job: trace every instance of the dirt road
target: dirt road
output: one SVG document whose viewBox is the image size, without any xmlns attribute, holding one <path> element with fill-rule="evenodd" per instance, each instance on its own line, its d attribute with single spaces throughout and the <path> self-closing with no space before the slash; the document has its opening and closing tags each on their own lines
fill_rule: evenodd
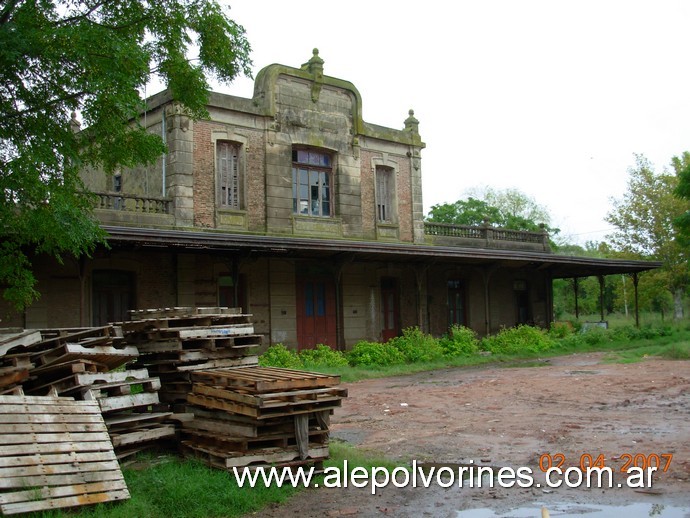
<svg viewBox="0 0 690 518">
<path fill-rule="evenodd" d="M 663 512 L 664 507 L 684 513 L 690 509 L 690 362 L 649 359 L 633 364 L 603 363 L 603 354 L 584 354 L 555 358 L 528 366 L 453 369 L 347 384 L 350 395 L 332 419 L 333 437 L 382 454 L 391 459 L 453 466 L 479 464 L 497 467 L 530 467 L 542 488 L 502 487 L 462 488 L 385 488 L 372 497 L 369 489 L 309 489 L 282 506 L 266 510 L 258 516 L 457 516 L 495 516 L 481 512 L 501 512 L 522 507 L 565 507 L 595 505 L 644 504 L 645 517 L 649 508 Z M 616 487 L 626 479 L 618 473 L 612 489 L 546 488 L 540 467 L 563 460 L 563 469 L 598 458 L 616 472 L 636 462 L 661 460 L 665 467 L 668 453 L 674 455 L 666 472 L 655 474 L 652 492 Z"/>
</svg>

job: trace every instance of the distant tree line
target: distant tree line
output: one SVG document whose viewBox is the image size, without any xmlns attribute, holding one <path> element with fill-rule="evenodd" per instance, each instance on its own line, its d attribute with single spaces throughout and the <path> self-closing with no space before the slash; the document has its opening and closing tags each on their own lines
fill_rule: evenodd
<svg viewBox="0 0 690 518">
<path fill-rule="evenodd" d="M 590 257 L 650 260 L 659 261 L 663 264 L 661 268 L 640 274 L 638 289 L 640 311 L 656 312 L 664 317 L 683 318 L 690 285 L 690 270 L 687 263 L 690 258 L 690 151 L 670 160 L 670 167 L 657 171 L 643 155 L 635 155 L 635 165 L 629 168 L 626 191 L 621 198 L 614 199 L 606 220 L 615 228 L 605 241 L 588 243 L 584 246 L 567 242 L 551 224 L 552 219 L 547 209 L 517 189 L 497 190 L 488 188 L 469 191 L 468 196 L 455 202 L 433 205 L 427 217 L 427 221 L 463 225 L 489 225 L 517 230 L 534 231 L 546 230 L 550 236 L 552 249 L 559 254 Z M 631 277 L 627 275 L 615 275 L 606 277 L 603 304 L 605 313 L 631 314 L 634 309 L 634 290 Z M 600 310 L 600 285 L 596 276 L 577 280 L 578 308 L 581 315 L 598 315 Z M 575 314 L 575 281 L 571 279 L 554 280 L 554 310 L 556 319 Z"/>
</svg>

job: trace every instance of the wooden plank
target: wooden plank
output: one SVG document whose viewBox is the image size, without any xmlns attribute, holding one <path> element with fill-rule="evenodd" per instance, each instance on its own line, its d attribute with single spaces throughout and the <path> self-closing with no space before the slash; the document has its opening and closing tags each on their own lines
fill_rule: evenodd
<svg viewBox="0 0 690 518">
<path fill-rule="evenodd" d="M 48 376 L 55 378 L 60 378 L 66 375 L 84 372 L 94 372 L 105 371 L 108 369 L 107 365 L 90 360 L 80 358 L 53 365 L 41 366 L 36 367 L 31 370 L 31 375 L 38 378 Z"/>
<path fill-rule="evenodd" d="M 13 354 L 0 357 L 0 364 L 5 366 L 0 368 L 0 373 L 2 374 L 16 370 L 30 369 L 34 367 L 30 360 L 31 353 L 24 353 L 20 354 Z"/>
<path fill-rule="evenodd" d="M 50 486 L 62 486 L 74 484 L 83 484 L 93 482 L 98 482 L 116 480 L 123 480 L 123 476 L 119 468 L 119 464 L 115 463 L 117 466 L 115 469 L 107 471 L 98 471 L 94 472 L 81 470 L 75 473 L 51 475 L 16 476 L 0 479 L 0 490 L 5 489 Z"/>
<path fill-rule="evenodd" d="M 20 434 L 0 435 L 0 447 L 7 445 L 31 445 L 47 443 L 84 442 L 103 441 L 103 432 L 64 432 L 62 433 L 30 433 Z"/>
<path fill-rule="evenodd" d="M 7 515 L 47 510 L 85 505 L 90 505 L 112 501 L 128 499 L 130 496 L 128 490 L 121 490 L 119 491 L 110 491 L 99 493 L 82 494 L 78 496 L 35 501 L 33 502 L 25 502 L 14 504 L 6 504 L 0 505 L 0 510 L 3 514 Z"/>
<path fill-rule="evenodd" d="M 201 364 L 193 365 L 183 365 L 177 366 L 177 370 L 181 372 L 194 371 L 198 369 L 220 368 L 227 367 L 254 366 L 258 364 L 258 356 L 253 355 L 237 359 L 226 359 L 212 360 Z"/>
<path fill-rule="evenodd" d="M 149 393 L 143 393 L 132 395 L 116 396 L 98 399 L 98 403 L 100 406 L 102 413 L 106 413 L 120 410 L 129 409 L 158 404 L 160 401 L 156 392 Z M 88 397 L 94 397 L 93 395 Z"/>
<path fill-rule="evenodd" d="M 118 470 L 120 466 L 114 457 L 112 460 L 108 461 L 84 463 L 65 463 L 52 465 L 48 464 L 0 468 L 0 482 L 11 477 L 29 477 L 41 475 L 52 475 L 69 474 L 90 471 L 98 472 Z M 23 486 L 28 488 L 29 484 Z M 14 487 L 23 487 L 19 485 Z"/>
<path fill-rule="evenodd" d="M 240 467 L 258 463 L 269 464 L 277 464 L 294 461 L 299 459 L 299 453 L 296 447 L 280 448 L 273 448 L 246 454 L 239 452 L 225 452 L 208 448 L 198 447 L 191 441 L 181 441 L 187 451 L 195 452 L 202 457 L 206 455 L 210 456 L 216 460 L 217 464 L 226 469 L 230 469 L 233 467 Z M 308 451 L 308 459 L 304 459 L 303 462 L 311 462 L 328 458 L 329 454 L 329 449 L 327 445 L 316 445 L 310 444 Z"/>
<path fill-rule="evenodd" d="M 245 324 L 223 325 L 218 326 L 175 328 L 166 331 L 174 333 L 182 339 L 197 338 L 222 337 L 254 334 L 254 326 L 250 323 Z"/>
<path fill-rule="evenodd" d="M 153 421 L 162 421 L 172 416 L 172 412 L 142 412 L 123 415 L 105 416 L 105 423 L 109 430 L 116 430 L 119 428 L 146 423 Z"/>
<path fill-rule="evenodd" d="M 341 399 L 321 403 L 315 402 L 298 406 L 289 406 L 276 409 L 262 409 L 227 400 L 219 399 L 190 393 L 187 397 L 188 402 L 200 406 L 224 411 L 237 413 L 259 419 L 263 419 L 321 411 L 330 410 L 337 408 L 341 405 Z"/>
<path fill-rule="evenodd" d="M 29 377 L 29 370 L 21 370 L 18 371 L 0 375 L 0 388 L 7 387 L 18 384 L 25 380 Z"/>
<path fill-rule="evenodd" d="M 81 432 L 107 432 L 106 426 L 102 419 L 96 420 L 92 423 L 57 423 L 53 422 L 47 423 L 31 423 L 24 420 L 20 423 L 0 423 L 0 436 L 3 434 L 28 434 L 35 433 L 44 434 L 64 432 L 68 433 Z"/>
<path fill-rule="evenodd" d="M 139 379 L 141 380 L 149 378 L 149 374 L 147 369 L 143 368 L 141 369 L 120 371 L 118 372 L 92 373 L 77 374 L 77 380 L 80 384 L 85 386 L 100 383 L 113 383 Z"/>
<path fill-rule="evenodd" d="M 58 405 L 45 405 L 28 403 L 23 405 L 19 404 L 3 404 L 0 400 L 0 414 L 14 414 L 18 413 L 35 414 L 54 414 L 75 413 L 92 414 L 94 409 L 90 406 L 81 406 L 69 405 L 62 403 Z M 22 396 L 2 396 L 0 399 L 7 397 L 24 397 Z"/>
<path fill-rule="evenodd" d="M 171 424 L 172 425 L 159 425 L 154 428 L 146 430 L 141 430 L 129 433 L 119 433 L 110 435 L 114 447 L 116 448 L 133 444 L 152 441 L 176 435 L 175 434 L 175 426 Z"/>
<path fill-rule="evenodd" d="M 23 387 L 20 385 L 10 387 L 6 387 L 2 389 L 0 389 L 0 395 L 8 395 L 23 396 L 24 394 Z"/>
<path fill-rule="evenodd" d="M 288 392 L 255 394 L 257 395 L 244 394 L 231 390 L 199 384 L 193 384 L 193 392 L 197 394 L 234 401 L 258 408 L 268 408 L 312 403 L 314 402 L 333 401 L 347 396 L 347 389 L 343 388 L 334 387 L 306 390 L 299 390 Z"/>
<path fill-rule="evenodd" d="M 53 349 L 37 355 L 32 358 L 35 363 L 44 366 L 67 362 L 80 359 L 89 359 L 106 365 L 111 369 L 118 367 L 128 362 L 136 359 L 139 355 L 137 348 L 132 346 L 127 346 L 120 348 L 103 345 L 87 347 L 74 343 L 65 343 Z"/>
<path fill-rule="evenodd" d="M 229 388 L 240 388 L 257 393 L 316 388 L 321 388 L 335 386 L 340 384 L 340 376 L 319 374 L 305 371 L 256 366 L 251 368 L 232 370 L 219 369 L 212 371 L 197 371 L 192 374 L 192 380 L 197 381 L 202 381 L 208 384 L 225 386 Z"/>
<path fill-rule="evenodd" d="M 130 395 L 132 391 L 132 386 L 139 386 L 143 392 L 157 392 L 161 387 L 161 383 L 159 377 L 153 378 L 137 379 L 125 381 L 118 381 L 110 383 L 102 383 L 90 385 L 86 389 L 82 389 L 82 392 L 91 392 L 92 396 L 84 399 L 101 399 L 107 397 Z"/>
<path fill-rule="evenodd" d="M 76 452 L 72 451 L 67 453 L 51 454 L 42 454 L 20 455 L 12 457 L 8 457 L 0 456 L 0 468 L 24 466 L 31 466 L 44 464 L 48 465 L 67 464 L 78 465 L 82 463 L 97 462 L 115 460 L 115 453 L 111 449 L 106 451 L 86 452 Z"/>
<path fill-rule="evenodd" d="M 147 318 L 172 318 L 178 316 L 190 316 L 202 314 L 211 314 L 226 315 L 241 314 L 243 309 L 235 307 L 201 307 L 185 306 L 183 307 L 155 308 L 147 309 L 129 310 L 128 312 L 132 321 Z M 126 321 L 123 326 L 132 323 Z"/>
<path fill-rule="evenodd" d="M 82 423 L 84 424 L 99 423 L 104 419 L 99 415 L 80 413 L 82 414 L 22 414 L 16 413 L 4 414 L 0 413 L 0 424 L 4 425 L 9 424 L 17 424 L 28 423 L 36 425 L 58 423 L 78 424 Z"/>
<path fill-rule="evenodd" d="M 24 331 L 5 333 L 0 332 L 0 356 L 3 356 L 7 354 L 13 349 L 19 347 L 26 348 L 40 342 L 43 338 L 39 330 L 25 330 Z"/>
<path fill-rule="evenodd" d="M 72 342 L 74 343 L 79 342 L 96 337 L 115 338 L 122 335 L 116 328 L 110 325 L 95 327 L 65 328 L 52 328 L 40 330 L 43 338 L 43 342 L 49 347 L 53 347 L 60 343 Z"/>
<path fill-rule="evenodd" d="M 63 487 L 47 487 L 31 489 L 24 491 L 17 491 L 0 495 L 0 503 L 5 504 L 16 503 L 35 500 L 38 497 L 44 499 L 51 499 L 68 496 L 89 494 L 106 492 L 128 490 L 124 481 L 109 481 L 107 482 L 98 482 L 86 484 L 75 484 Z"/>
<path fill-rule="evenodd" d="M 82 444 L 76 443 L 55 443 L 37 444 L 31 445 L 29 453 L 34 454 L 67 453 L 74 451 L 85 452 L 107 451 L 112 449 L 112 444 L 109 438 L 105 436 L 103 441 L 86 442 Z M 27 454 L 27 445 L 5 445 L 1 447 L 0 456 L 15 456 Z"/>
</svg>

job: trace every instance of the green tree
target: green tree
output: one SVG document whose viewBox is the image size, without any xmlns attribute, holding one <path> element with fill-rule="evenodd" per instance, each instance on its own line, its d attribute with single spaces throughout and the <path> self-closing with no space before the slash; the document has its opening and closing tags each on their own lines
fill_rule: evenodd
<svg viewBox="0 0 690 518">
<path fill-rule="evenodd" d="M 517 190 L 511 189 L 502 191 L 486 188 L 481 191 L 477 190 L 477 197 L 470 196 L 465 200 L 459 200 L 453 203 L 440 204 L 432 206 L 427 219 L 434 222 L 461 225 L 481 225 L 487 223 L 495 227 L 518 230 L 537 232 L 545 230 L 554 235 L 558 233 L 559 229 L 549 227 L 551 219 L 547 209 L 539 205 L 531 198 Z"/>
<path fill-rule="evenodd" d="M 682 157 L 674 157 L 672 161 L 673 166 L 677 173 L 678 181 L 674 193 L 678 198 L 685 200 L 690 200 L 690 161 L 688 158 L 688 152 L 684 152 Z M 678 238 L 682 245 L 686 246 L 690 246 L 690 209 L 687 209 L 674 220 L 675 225 L 678 230 Z"/>
<path fill-rule="evenodd" d="M 466 200 L 459 200 L 453 203 L 438 204 L 431 207 L 428 217 L 429 220 L 439 223 L 476 226 L 484 224 L 485 220 L 491 223 L 497 224 L 502 220 L 502 216 L 499 210 L 495 207 L 490 206 L 487 202 L 470 197 Z"/>
<path fill-rule="evenodd" d="M 65 0 L 59 3 L 48 0 L 6 0 L 0 4 L 0 190 L 4 198 L 0 206 L 0 281 L 4 296 L 20 310 L 37 297 L 30 258 L 42 252 L 56 257 L 89 254 L 105 237 L 92 216 L 92 204 L 78 176 L 83 167 L 95 167 L 111 172 L 118 168 L 151 163 L 165 150 L 161 138 L 134 122 L 145 106 L 139 93 L 152 78 L 159 78 L 193 118 L 204 117 L 208 91 L 207 76 L 226 83 L 241 73 L 250 74 L 249 46 L 242 27 L 233 22 L 215 0 Z M 73 111 L 81 114 L 85 128 L 81 131 L 74 131 Z M 198 50 L 198 59 L 191 60 L 186 56 L 190 46 Z"/>
<path fill-rule="evenodd" d="M 690 153 L 685 152 L 681 157 L 675 157 L 672 161 L 673 173 L 664 170 L 661 174 L 655 172 L 651 163 L 642 155 L 636 155 L 636 165 L 630 168 L 627 191 L 622 199 L 613 200 L 613 208 L 605 219 L 617 228 L 609 238 L 613 248 L 629 257 L 654 259 L 663 262 L 662 270 L 667 289 L 672 293 L 674 302 L 674 318 L 678 319 L 683 317 L 683 297 L 690 280 L 687 249 L 676 239 L 677 231 L 673 222 L 690 208 L 690 202 L 674 195 L 678 184 L 681 171 L 690 164 Z"/>
</svg>

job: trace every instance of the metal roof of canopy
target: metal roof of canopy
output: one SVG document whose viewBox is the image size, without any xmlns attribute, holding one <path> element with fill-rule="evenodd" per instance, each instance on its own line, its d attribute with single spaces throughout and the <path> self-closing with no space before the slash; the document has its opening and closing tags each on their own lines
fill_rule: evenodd
<svg viewBox="0 0 690 518">
<path fill-rule="evenodd" d="M 661 267 L 660 262 L 563 256 L 549 253 L 529 251 L 377 242 L 332 239 L 261 236 L 246 234 L 233 234 L 214 231 L 195 231 L 140 228 L 113 226 L 103 226 L 110 242 L 137 246 L 196 251 L 203 250 L 221 252 L 254 253 L 258 255 L 287 256 L 301 258 L 377 260 L 395 261 L 420 264 L 431 262 L 442 263 L 459 263 L 477 266 L 498 264 L 507 268 L 527 268 L 547 270 L 553 278 L 566 278 L 641 272 Z"/>
</svg>

